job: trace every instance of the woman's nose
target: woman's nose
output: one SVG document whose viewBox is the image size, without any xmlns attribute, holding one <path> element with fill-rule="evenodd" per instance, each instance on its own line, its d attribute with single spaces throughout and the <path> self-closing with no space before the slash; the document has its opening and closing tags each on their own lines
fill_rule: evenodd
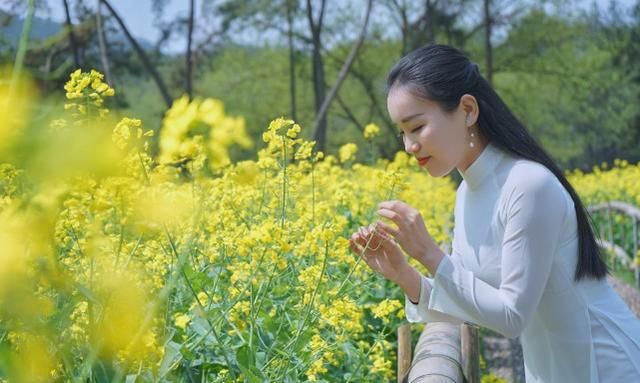
<svg viewBox="0 0 640 383">
<path fill-rule="evenodd" d="M 419 146 L 417 142 L 414 142 L 408 139 L 406 139 L 405 142 L 405 151 L 409 153 L 414 153 L 418 151 L 419 150 Z"/>
</svg>

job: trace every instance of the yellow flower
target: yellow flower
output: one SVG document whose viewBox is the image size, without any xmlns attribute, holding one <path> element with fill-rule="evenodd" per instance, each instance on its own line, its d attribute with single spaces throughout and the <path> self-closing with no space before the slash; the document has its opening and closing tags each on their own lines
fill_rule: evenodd
<svg viewBox="0 0 640 383">
<path fill-rule="evenodd" d="M 370 139 L 375 137 L 379 135 L 380 131 L 380 128 L 376 125 L 372 123 L 369 124 L 364 127 L 364 135 L 365 139 Z"/>
<path fill-rule="evenodd" d="M 382 319 L 383 323 L 388 324 L 390 320 L 388 319 L 392 314 L 400 309 L 402 309 L 403 305 L 400 301 L 396 300 L 385 299 L 372 309 L 373 316 L 377 318 Z"/>
<path fill-rule="evenodd" d="M 205 306 L 208 304 L 209 300 L 209 299 L 206 293 L 205 292 L 201 292 L 197 294 L 197 299 L 200 304 L 200 305 Z"/>
<path fill-rule="evenodd" d="M 311 157 L 313 148 L 314 147 L 316 142 L 314 141 L 305 141 L 303 142 L 302 142 L 295 154 L 295 159 L 298 160 L 305 160 Z"/>
<path fill-rule="evenodd" d="M 358 148 L 356 144 L 352 143 L 348 143 L 344 145 L 342 145 L 339 149 L 339 158 L 341 163 L 348 161 L 353 158 L 353 157 L 357 152 Z"/>
<path fill-rule="evenodd" d="M 292 138 L 296 138 L 298 134 L 301 130 L 301 128 L 298 124 L 294 124 L 287 132 L 287 137 Z"/>
<path fill-rule="evenodd" d="M 295 121 L 282 118 L 284 117 L 279 117 L 279 118 L 272 120 L 268 128 L 268 130 L 272 132 L 277 133 L 280 129 L 285 128 L 295 123 L 293 122 Z"/>
<path fill-rule="evenodd" d="M 179 328 L 184 330 L 188 324 L 191 320 L 191 318 L 187 315 L 183 313 L 175 313 L 174 316 L 174 322 L 175 326 Z"/>
</svg>

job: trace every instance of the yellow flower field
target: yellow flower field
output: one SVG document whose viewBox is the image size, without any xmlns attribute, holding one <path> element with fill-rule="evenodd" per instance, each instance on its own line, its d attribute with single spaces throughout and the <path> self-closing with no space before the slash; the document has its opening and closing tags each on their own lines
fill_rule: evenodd
<svg viewBox="0 0 640 383">
<path fill-rule="evenodd" d="M 0 149 L 0 310 L 0 377 L 9 381 L 54 381 L 145 382 L 184 381 L 229 382 L 376 382 L 393 380 L 395 373 L 395 330 L 404 319 L 401 291 L 369 270 L 349 249 L 347 238 L 356 228 L 374 221 L 377 202 L 399 198 L 420 209 L 432 236 L 443 245 L 448 244 L 455 193 L 453 181 L 428 177 L 405 153 L 398 153 L 393 161 L 381 160 L 370 166 L 352 161 L 358 149 L 354 144 L 345 145 L 336 156 L 313 152 L 313 143 L 300 138 L 301 126 L 279 117 L 265 129 L 261 143 L 252 142 L 245 132 L 244 119 L 226 115 L 222 101 L 180 98 L 166 114 L 159 136 L 159 154 L 152 157 L 149 147 L 150 128 L 134 118 L 114 118 L 103 104 L 114 92 L 97 72 L 75 72 L 65 87 L 69 101 L 55 120 L 35 123 L 29 111 L 36 99 L 32 91 L 20 91 L 10 98 L 0 82 L 0 109 L 17 111 L 0 115 L 0 137 L 11 137 Z M 617 162 L 615 169 L 572 174 L 571 181 L 590 203 L 611 198 L 640 203 L 639 167 Z M 258 147 L 255 159 L 232 163 L 228 150 L 234 146 Z M 373 124 L 364 131 L 368 139 L 380 132 Z"/>
</svg>

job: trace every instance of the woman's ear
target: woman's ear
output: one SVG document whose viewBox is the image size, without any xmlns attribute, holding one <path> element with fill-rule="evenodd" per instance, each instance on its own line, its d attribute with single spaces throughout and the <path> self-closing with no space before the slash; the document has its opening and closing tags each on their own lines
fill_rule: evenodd
<svg viewBox="0 0 640 383">
<path fill-rule="evenodd" d="M 465 115 L 466 121 L 465 119 L 466 127 L 472 126 L 477 122 L 479 114 L 479 107 L 477 101 L 475 97 L 469 94 L 465 94 L 461 97 L 459 106 L 461 110 Z"/>
</svg>

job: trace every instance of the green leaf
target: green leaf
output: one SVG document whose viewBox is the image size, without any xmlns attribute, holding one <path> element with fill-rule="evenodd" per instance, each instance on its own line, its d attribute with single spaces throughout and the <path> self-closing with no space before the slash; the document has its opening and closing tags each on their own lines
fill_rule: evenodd
<svg viewBox="0 0 640 383">
<path fill-rule="evenodd" d="M 180 350 L 181 346 L 180 344 L 172 341 L 169 341 L 165 346 L 164 356 L 160 366 L 159 373 L 160 376 L 165 375 L 171 367 L 176 360 L 181 356 Z"/>
<path fill-rule="evenodd" d="M 236 358 L 239 367 L 246 379 L 250 383 L 261 383 L 267 380 L 259 369 L 255 365 L 255 356 L 250 351 L 249 347 L 246 344 L 237 349 L 236 354 Z"/>
<path fill-rule="evenodd" d="M 80 283 L 76 283 L 75 286 L 81 294 L 87 298 L 91 302 L 96 304 L 100 304 L 99 300 L 95 297 L 91 291 Z"/>
</svg>

